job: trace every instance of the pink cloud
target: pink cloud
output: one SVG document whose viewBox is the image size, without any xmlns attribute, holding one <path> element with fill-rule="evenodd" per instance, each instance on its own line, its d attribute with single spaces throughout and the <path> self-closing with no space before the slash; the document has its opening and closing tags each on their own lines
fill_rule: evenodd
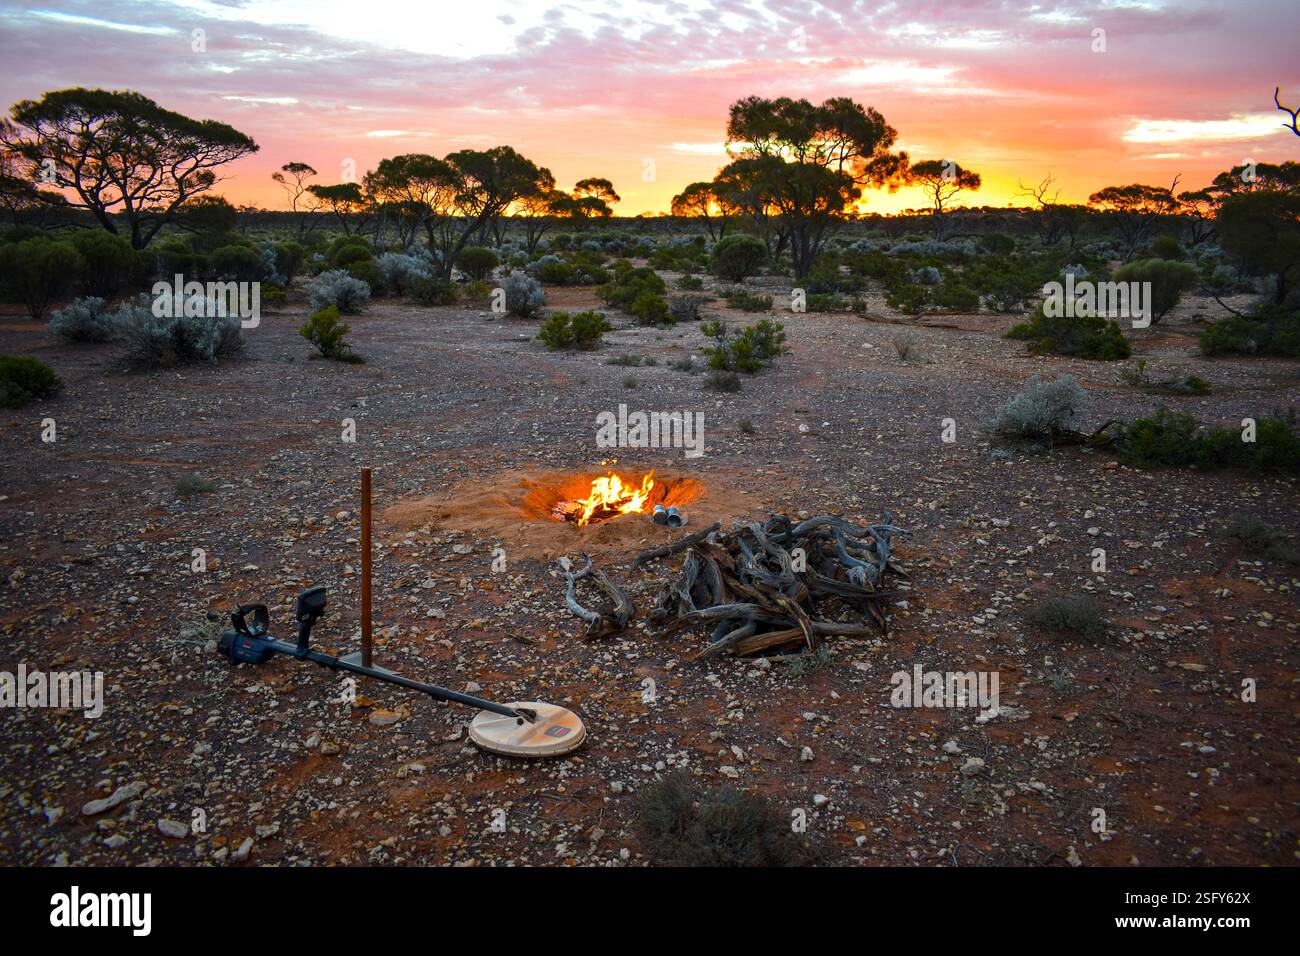
<svg viewBox="0 0 1300 956">
<path fill-rule="evenodd" d="M 38 11 L 1 5 L 0 55 L 8 67 L 0 83 L 6 103 L 73 85 L 135 88 L 173 109 L 226 121 L 255 137 L 262 152 L 235 165 L 222 190 L 237 201 L 277 204 L 281 196 L 268 174 L 284 161 L 307 161 L 333 182 L 349 158 L 362 172 L 387 154 L 416 150 L 441 154 L 469 145 L 509 143 L 555 172 L 562 185 L 588 175 L 609 175 L 625 197 L 623 212 L 664 209 L 670 196 L 691 180 L 710 177 L 719 161 L 707 153 L 669 148 L 675 143 L 720 142 L 729 104 L 741 95 L 849 96 L 879 108 L 906 142 L 977 167 L 990 185 L 981 199 L 1001 204 L 1010 196 L 1004 185 L 1054 172 L 1071 200 L 1112 182 L 1165 181 L 1181 170 L 1185 183 L 1198 183 L 1250 155 L 1275 161 L 1294 156 L 1296 139 L 1280 130 L 1257 138 L 1149 143 L 1124 138 L 1139 124 L 1183 123 L 1188 130 L 1208 130 L 1235 117 L 1270 113 L 1273 85 L 1282 84 L 1300 101 L 1293 63 L 1300 13 L 1290 0 L 1109 4 L 1092 2 L 1041 4 L 964 0 L 864 4 L 847 0 L 659 4 L 654 24 L 636 20 L 621 2 L 558 4 L 538 18 L 524 8 L 493 18 L 493 53 L 453 58 L 342 38 L 305 26 L 259 24 L 244 4 L 230 3 L 204 14 L 160 0 L 82 3 L 54 0 Z M 1106 53 L 1092 52 L 1092 30 L 1106 31 Z M 191 50 L 192 30 L 205 30 L 206 51 Z M 655 160 L 655 182 L 641 181 L 645 159 Z"/>
</svg>

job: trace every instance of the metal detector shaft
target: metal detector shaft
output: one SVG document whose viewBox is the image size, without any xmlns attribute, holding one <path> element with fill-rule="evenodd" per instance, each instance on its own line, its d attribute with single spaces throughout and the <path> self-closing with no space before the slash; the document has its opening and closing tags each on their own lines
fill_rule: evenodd
<svg viewBox="0 0 1300 956">
<path fill-rule="evenodd" d="M 295 658 L 309 660 L 332 669 L 346 671 L 422 692 L 436 699 L 472 706 L 506 716 L 525 719 L 531 723 L 536 716 L 532 712 L 524 708 L 515 709 L 490 701 L 431 684 L 418 681 L 389 672 L 353 663 L 340 658 L 309 650 L 303 651 L 294 645 L 275 640 L 265 642 L 276 651 Z"/>
</svg>

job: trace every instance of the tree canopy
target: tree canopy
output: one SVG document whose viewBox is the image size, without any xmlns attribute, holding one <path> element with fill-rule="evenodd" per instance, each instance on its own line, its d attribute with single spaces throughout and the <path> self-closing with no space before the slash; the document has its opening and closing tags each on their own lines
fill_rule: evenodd
<svg viewBox="0 0 1300 956">
<path fill-rule="evenodd" d="M 748 97 L 731 105 L 726 131 L 727 149 L 733 160 L 714 180 L 713 197 L 721 209 L 746 215 L 767 244 L 774 260 L 788 247 L 797 279 L 807 275 L 827 238 L 857 202 L 865 185 L 899 188 L 907 165 L 907 154 L 890 152 L 898 136 L 878 112 L 846 98 L 831 98 L 816 106 L 806 99 Z"/>
<path fill-rule="evenodd" d="M 259 149 L 251 138 L 228 125 L 212 120 L 197 120 L 163 108 L 140 93 L 77 88 L 45 93 L 39 100 L 25 100 L 14 105 L 0 132 L 2 148 L 25 162 L 28 179 L 61 190 L 70 208 L 88 210 L 106 230 L 117 235 L 124 226 L 134 248 L 144 248 L 189 200 L 211 189 L 218 181 L 217 168 Z"/>
</svg>

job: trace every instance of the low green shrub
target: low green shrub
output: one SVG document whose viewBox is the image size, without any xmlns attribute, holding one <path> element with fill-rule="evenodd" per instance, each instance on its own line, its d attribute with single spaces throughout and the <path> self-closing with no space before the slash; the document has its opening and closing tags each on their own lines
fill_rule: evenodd
<svg viewBox="0 0 1300 956">
<path fill-rule="evenodd" d="M 745 312 L 764 312 L 772 310 L 773 296 L 749 292 L 751 291 L 737 289 L 725 293 L 724 298 L 730 308 Z"/>
<path fill-rule="evenodd" d="M 486 281 L 499 264 L 499 258 L 493 249 L 482 247 L 469 246 L 462 249 L 456 260 L 456 267 L 470 278 L 479 281 Z"/>
<path fill-rule="evenodd" d="M 327 262 L 336 269 L 344 268 L 354 262 L 374 257 L 369 242 L 365 237 L 356 235 L 338 236 L 330 244 L 325 255 Z"/>
<path fill-rule="evenodd" d="M 1030 342 L 1033 350 L 1040 353 L 1051 353 L 1101 361 L 1110 361 L 1128 358 L 1131 354 L 1131 345 L 1116 322 L 1096 316 L 1082 317 L 1059 316 L 1047 317 L 1040 302 L 1030 321 L 1013 326 L 1004 336 L 1009 339 Z"/>
<path fill-rule="evenodd" d="M 1223 530 L 1224 536 L 1239 545 L 1246 554 L 1255 558 L 1275 560 L 1294 565 L 1300 564 L 1300 550 L 1294 546 L 1285 532 L 1257 516 L 1244 514 L 1235 516 Z"/>
<path fill-rule="evenodd" d="M 991 233 L 978 238 L 978 244 L 982 252 L 992 257 L 1008 257 L 1015 251 L 1016 245 L 1015 239 L 1009 235 L 1001 233 Z"/>
<path fill-rule="evenodd" d="M 375 259 L 366 259 L 353 262 L 346 267 L 346 273 L 353 278 L 365 283 L 369 289 L 372 296 L 381 297 L 388 291 L 383 272 Z"/>
<path fill-rule="evenodd" d="M 729 235 L 718 241 L 713 249 L 711 267 L 714 274 L 734 282 L 742 282 L 747 278 L 757 274 L 764 267 L 768 257 L 767 248 L 764 242 L 756 237 L 744 235 Z"/>
<path fill-rule="evenodd" d="M 215 277 L 224 280 L 243 282 L 257 281 L 265 277 L 266 271 L 262 258 L 256 249 L 249 245 L 237 244 L 228 244 L 217 248 L 210 254 L 209 263 Z"/>
<path fill-rule="evenodd" d="M 1288 309 L 1276 303 L 1267 303 L 1242 316 L 1230 316 L 1213 323 L 1202 332 L 1199 342 L 1202 353 L 1208 356 L 1231 354 L 1277 356 L 1300 359 L 1300 310 Z"/>
<path fill-rule="evenodd" d="M 215 493 L 218 489 L 218 485 L 215 481 L 196 475 L 188 475 L 178 480 L 175 485 L 175 491 L 178 497 L 187 498 L 197 495 Z"/>
<path fill-rule="evenodd" d="M 12 409 L 20 408 L 34 401 L 51 396 L 61 388 L 61 380 L 46 364 L 34 358 L 25 356 L 0 356 L 0 407 Z"/>
<path fill-rule="evenodd" d="M 1128 263 L 1117 270 L 1114 277 L 1117 282 L 1132 282 L 1149 283 L 1149 300 L 1152 324 L 1157 323 L 1177 305 L 1184 293 L 1199 286 L 1202 278 L 1196 268 L 1184 262 L 1161 258 L 1154 258 Z"/>
<path fill-rule="evenodd" d="M 409 292 L 411 299 L 422 306 L 444 306 L 454 304 L 458 298 L 457 290 L 454 284 L 445 278 L 433 276 L 416 277 L 410 281 Z"/>
<path fill-rule="evenodd" d="M 294 280 L 300 272 L 307 260 L 308 249 L 300 243 L 291 240 L 274 243 L 273 249 L 276 271 L 283 280 L 287 288 L 291 288 Z"/>
<path fill-rule="evenodd" d="M 629 310 L 636 300 L 647 293 L 662 297 L 666 291 L 666 283 L 654 270 L 646 267 L 631 267 L 624 262 L 616 264 L 610 281 L 600 286 L 596 291 L 604 301 L 613 306 Z"/>
<path fill-rule="evenodd" d="M 1178 240 L 1174 235 L 1162 234 L 1154 238 L 1151 242 L 1148 250 L 1151 257 L 1164 260 L 1182 260 L 1184 256 L 1183 250 Z"/>
<path fill-rule="evenodd" d="M 339 309 L 335 306 L 329 305 L 318 310 L 299 328 L 299 333 L 316 347 L 320 355 L 326 358 L 349 362 L 357 362 L 361 361 L 346 341 L 346 336 L 351 330 L 349 326 L 341 321 Z"/>
<path fill-rule="evenodd" d="M 647 326 L 672 326 L 676 320 L 667 302 L 662 295 L 648 291 L 644 291 L 627 307 L 628 311 L 636 320 L 638 325 Z"/>
<path fill-rule="evenodd" d="M 601 343 L 603 333 L 612 330 L 604 314 L 593 310 L 575 313 L 555 312 L 549 315 L 539 328 L 538 337 L 548 348 L 554 350 L 560 349 L 593 350 Z M 610 364 L 634 364 L 614 362 Z"/>
<path fill-rule="evenodd" d="M 83 258 L 72 243 L 40 236 L 15 243 L 0 245 L 0 280 L 3 284 L 6 297 L 23 303 L 34 320 L 41 320 L 55 300 L 66 292 L 83 269 Z"/>
<path fill-rule="evenodd" d="M 942 309 L 958 312 L 971 312 L 978 311 L 980 304 L 980 295 L 962 283 L 946 282 L 932 291 L 930 298 L 932 304 Z"/>
<path fill-rule="evenodd" d="M 1300 434 L 1296 433 L 1294 411 L 1285 416 L 1267 414 L 1255 420 L 1253 441 L 1246 441 L 1247 428 L 1202 425 L 1191 416 L 1160 407 L 1153 416 L 1138 419 L 1120 428 L 1114 440 L 1122 461 L 1138 468 L 1191 467 L 1201 470 L 1240 469 L 1255 473 L 1281 472 L 1290 474 L 1300 472 Z"/>
<path fill-rule="evenodd" d="M 806 296 L 805 304 L 807 312 L 818 313 L 841 311 L 847 311 L 851 306 L 851 300 L 845 296 L 835 292 L 829 293 L 811 293 Z"/>
<path fill-rule="evenodd" d="M 930 292 L 923 286 L 910 282 L 902 282 L 889 289 L 886 294 L 886 304 L 891 308 L 908 315 L 915 315 L 921 313 L 929 300 Z"/>
<path fill-rule="evenodd" d="M 1121 379 L 1127 384 L 1140 388 L 1149 393 L 1156 394 L 1198 396 L 1210 394 L 1212 390 L 1210 383 L 1196 375 L 1187 375 L 1181 379 L 1173 378 L 1153 380 L 1147 371 L 1147 359 L 1138 359 L 1133 368 L 1123 368 L 1120 373 Z"/>
<path fill-rule="evenodd" d="M 703 349 L 710 367 L 718 371 L 739 372 L 753 375 L 769 364 L 784 351 L 785 332 L 782 324 L 765 319 L 745 328 L 737 335 L 732 335 L 725 321 L 715 320 L 701 324 L 700 329 L 704 335 L 714 340 L 715 344 Z"/>
</svg>

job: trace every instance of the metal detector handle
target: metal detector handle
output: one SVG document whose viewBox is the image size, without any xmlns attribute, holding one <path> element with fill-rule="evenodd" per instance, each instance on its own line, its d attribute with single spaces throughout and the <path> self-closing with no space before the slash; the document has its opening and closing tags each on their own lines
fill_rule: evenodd
<svg viewBox="0 0 1300 956">
<path fill-rule="evenodd" d="M 296 656 L 303 657 L 308 653 L 310 633 L 315 623 L 324 612 L 326 604 L 326 589 L 322 587 L 315 587 L 301 593 L 297 602 L 296 617 L 299 624 L 296 652 Z"/>
</svg>

